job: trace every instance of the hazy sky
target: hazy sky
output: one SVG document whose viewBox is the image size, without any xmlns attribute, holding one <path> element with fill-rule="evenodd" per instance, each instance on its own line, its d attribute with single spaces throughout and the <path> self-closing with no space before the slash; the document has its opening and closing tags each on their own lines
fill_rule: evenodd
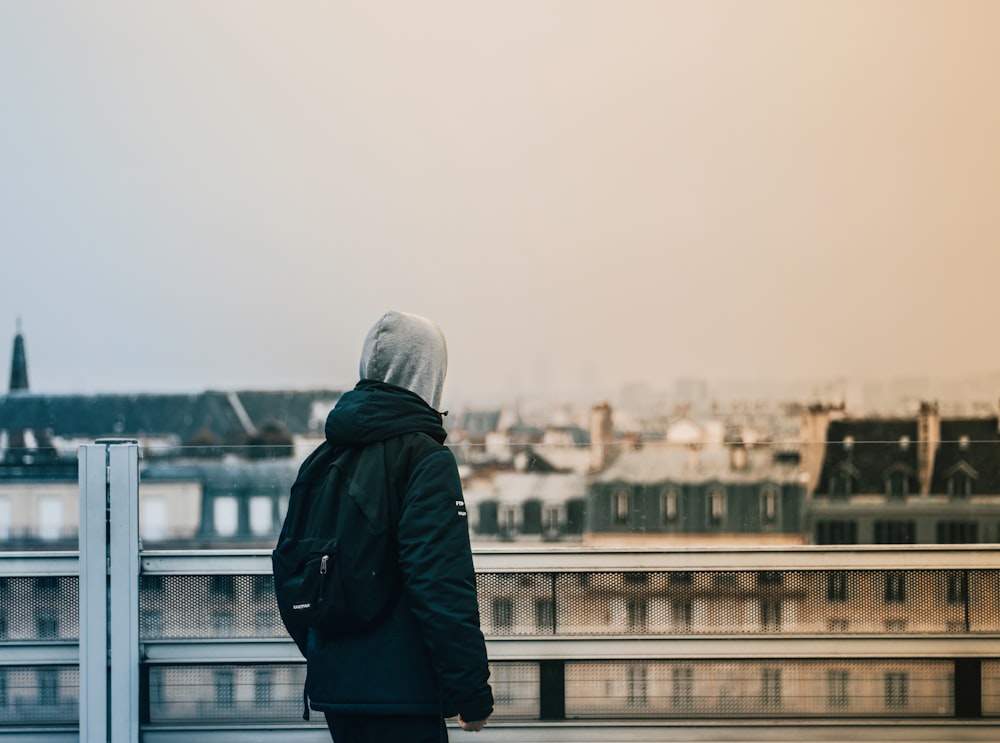
<svg viewBox="0 0 1000 743">
<path fill-rule="evenodd" d="M 444 402 L 454 404 L 488 393 L 618 385 L 635 380 L 666 387 L 678 376 L 780 378 L 922 374 L 945 376 L 1000 370 L 996 323 L 1000 249 L 1000 1 L 839 0 L 390 2 L 0 2 L 0 363 L 8 363 L 16 316 L 23 317 L 33 389 L 40 392 L 158 391 L 354 384 L 363 334 L 389 307 L 430 315 L 444 328 L 452 359 Z"/>
</svg>

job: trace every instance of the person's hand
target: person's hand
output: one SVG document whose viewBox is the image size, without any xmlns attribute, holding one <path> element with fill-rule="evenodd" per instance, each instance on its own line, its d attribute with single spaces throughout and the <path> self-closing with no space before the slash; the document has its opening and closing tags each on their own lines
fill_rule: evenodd
<svg viewBox="0 0 1000 743">
<path fill-rule="evenodd" d="M 487 723 L 486 719 L 473 722 L 468 722 L 463 719 L 460 714 L 457 717 L 457 721 L 462 730 L 476 732 L 481 731 Z"/>
</svg>

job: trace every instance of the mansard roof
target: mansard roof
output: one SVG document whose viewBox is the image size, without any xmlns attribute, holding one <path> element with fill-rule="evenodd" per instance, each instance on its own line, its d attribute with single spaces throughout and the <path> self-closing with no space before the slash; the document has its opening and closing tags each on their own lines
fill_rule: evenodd
<svg viewBox="0 0 1000 743">
<path fill-rule="evenodd" d="M 46 395 L 27 393 L 0 395 L 0 431 L 42 430 L 53 436 L 65 438 L 140 437 L 173 437 L 185 441 L 207 430 L 220 443 L 244 437 L 269 422 L 278 422 L 292 434 L 321 436 L 326 414 L 339 397 L 340 392 L 329 390 L 308 391 L 251 391 L 231 392 L 209 391 L 191 394 L 146 394 Z"/>
<path fill-rule="evenodd" d="M 830 421 L 827 431 L 827 439 L 823 466 L 815 493 L 828 494 L 831 475 L 843 471 L 849 471 L 856 482 L 851 490 L 858 493 L 883 493 L 885 489 L 885 476 L 891 471 L 901 469 L 915 477 L 918 470 L 918 424 L 916 418 L 906 419 L 847 419 Z"/>
<path fill-rule="evenodd" d="M 984 418 L 941 420 L 941 442 L 936 452 L 930 493 L 941 494 L 949 492 L 947 480 L 962 462 L 977 474 L 973 492 L 983 494 L 1000 494 L 1000 435 L 997 417 Z"/>
<path fill-rule="evenodd" d="M 724 484 L 738 484 L 771 483 L 790 484 L 799 482 L 799 466 L 797 462 L 775 457 L 770 447 L 746 447 L 746 467 L 733 469 L 729 447 L 708 447 L 696 450 L 686 446 L 661 446 L 649 445 L 637 450 L 623 451 L 608 468 L 595 477 L 595 481 L 604 483 L 621 482 L 636 484 L 658 484 L 662 483 L 697 484 L 716 482 Z"/>
</svg>

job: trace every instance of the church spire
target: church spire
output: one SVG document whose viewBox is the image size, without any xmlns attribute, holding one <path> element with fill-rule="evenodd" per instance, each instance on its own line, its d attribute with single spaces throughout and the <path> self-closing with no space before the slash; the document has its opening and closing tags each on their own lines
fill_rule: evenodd
<svg viewBox="0 0 1000 743">
<path fill-rule="evenodd" d="M 29 387 L 25 349 L 24 341 L 21 328 L 21 319 L 17 317 L 16 334 L 14 340 L 9 387 L 9 392 L 28 391 Z"/>
</svg>

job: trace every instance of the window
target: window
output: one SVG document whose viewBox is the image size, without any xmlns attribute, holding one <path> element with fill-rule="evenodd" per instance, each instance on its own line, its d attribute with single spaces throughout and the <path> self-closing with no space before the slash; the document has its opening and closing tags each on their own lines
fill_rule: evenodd
<svg viewBox="0 0 1000 743">
<path fill-rule="evenodd" d="M 908 674 L 904 672 L 888 672 L 885 677 L 885 704 L 887 709 L 900 709 L 908 706 Z"/>
<path fill-rule="evenodd" d="M 821 520 L 816 522 L 815 535 L 815 544 L 820 545 L 834 545 L 857 544 L 857 523 L 852 520 Z"/>
<path fill-rule="evenodd" d="M 841 471 L 830 476 L 829 491 L 831 496 L 837 498 L 846 498 L 853 494 L 853 479 L 849 473 L 845 471 Z"/>
<path fill-rule="evenodd" d="M 271 631 L 278 625 L 275 614 L 272 610 L 262 609 L 256 611 L 254 615 L 254 628 L 259 631 Z"/>
<path fill-rule="evenodd" d="M 691 601 L 679 600 L 671 603 L 671 614 L 672 629 L 677 632 L 689 632 L 692 628 L 692 618 L 693 614 Z"/>
<path fill-rule="evenodd" d="M 776 525 L 779 521 L 779 493 L 777 488 L 773 486 L 767 486 L 762 491 L 760 497 L 760 520 L 762 525 Z"/>
<path fill-rule="evenodd" d="M 0 640 L 7 639 L 8 634 L 8 630 L 6 609 L 0 606 Z"/>
<path fill-rule="evenodd" d="M 501 534 L 510 536 L 515 535 L 517 531 L 516 514 L 514 507 L 507 506 L 503 508 L 500 514 L 500 530 Z"/>
<path fill-rule="evenodd" d="M 213 575 L 210 579 L 210 594 L 214 597 L 218 598 L 231 599 L 235 598 L 235 581 L 234 576 L 224 575 Z"/>
<path fill-rule="evenodd" d="M 550 632 L 554 631 L 554 622 L 555 618 L 553 600 L 547 599 L 537 599 L 535 602 L 535 609 L 536 625 L 539 630 L 545 632 Z"/>
<path fill-rule="evenodd" d="M 690 710 L 693 700 L 693 669 L 689 667 L 675 667 L 672 669 L 671 684 L 671 697 L 673 705 L 680 710 Z"/>
<path fill-rule="evenodd" d="M 905 498 L 909 493 L 909 477 L 905 471 L 897 470 L 888 475 L 885 479 L 886 495 L 893 498 Z"/>
<path fill-rule="evenodd" d="M 217 610 L 212 612 L 212 629 L 214 634 L 218 636 L 228 636 L 232 634 L 234 627 L 234 616 L 232 611 L 228 610 Z"/>
<path fill-rule="evenodd" d="M 726 495 L 724 490 L 720 488 L 715 488 L 710 491 L 708 496 L 709 506 L 708 510 L 709 524 L 719 526 L 724 523 L 726 515 Z"/>
<path fill-rule="evenodd" d="M 221 496 L 213 499 L 213 519 L 215 532 L 217 536 L 228 537 L 233 536 L 237 533 L 238 527 L 238 504 L 236 498 L 232 496 Z"/>
<path fill-rule="evenodd" d="M 765 600 L 760 602 L 761 631 L 780 631 L 781 627 L 781 601 Z"/>
<path fill-rule="evenodd" d="M 613 521 L 615 525 L 622 526 L 627 525 L 629 521 L 629 494 L 627 490 L 623 488 L 616 491 L 612 499 L 613 515 Z"/>
<path fill-rule="evenodd" d="M 967 595 L 967 580 L 966 575 L 959 573 L 946 575 L 946 595 L 948 604 L 965 604 Z"/>
<path fill-rule="evenodd" d="M 59 616 L 56 609 L 48 608 L 40 608 L 36 610 L 36 635 L 38 639 L 54 639 L 59 637 Z"/>
<path fill-rule="evenodd" d="M 544 509 L 542 516 L 542 524 L 545 535 L 554 536 L 559 534 L 560 528 L 560 511 L 558 506 L 549 506 Z"/>
<path fill-rule="evenodd" d="M 905 574 L 901 572 L 889 572 L 885 574 L 885 592 L 884 597 L 886 603 L 905 603 L 906 599 L 906 587 Z"/>
<path fill-rule="evenodd" d="M 542 530 L 542 505 L 540 501 L 536 500 L 527 500 L 522 505 L 522 531 L 526 534 L 539 534 Z"/>
<path fill-rule="evenodd" d="M 628 629 L 635 632 L 640 632 L 645 630 L 647 626 L 648 610 L 648 605 L 646 599 L 639 599 L 633 598 L 628 600 L 626 605 Z"/>
<path fill-rule="evenodd" d="M 759 586 L 768 587 L 781 586 L 783 582 L 783 573 L 780 571 L 760 571 L 757 576 Z"/>
<path fill-rule="evenodd" d="M 505 598 L 499 598 L 493 600 L 492 607 L 492 625 L 494 630 L 507 630 L 511 628 L 513 623 L 513 611 L 512 600 Z"/>
<path fill-rule="evenodd" d="M 488 501 L 479 504 L 478 532 L 481 534 L 497 534 L 499 530 L 498 504 L 492 501 Z"/>
<path fill-rule="evenodd" d="M 7 680 L 7 672 L 5 668 L 0 668 L 0 709 L 9 705 L 9 696 Z"/>
<path fill-rule="evenodd" d="M 646 666 L 642 664 L 632 663 L 627 666 L 626 670 L 627 692 L 627 704 L 630 706 L 645 706 L 648 702 L 648 694 L 647 690 L 648 676 L 648 670 Z"/>
<path fill-rule="evenodd" d="M 254 598 L 258 600 L 263 599 L 269 599 L 274 595 L 273 575 L 256 575 L 252 577 L 253 593 Z"/>
<path fill-rule="evenodd" d="M 140 534 L 143 540 L 154 541 L 160 541 L 165 539 L 167 535 L 168 514 L 166 501 L 162 498 L 142 498 L 140 502 L 140 518 L 139 522 Z"/>
<path fill-rule="evenodd" d="M 585 507 L 585 501 L 581 499 L 573 499 L 566 502 L 566 512 L 567 516 L 566 525 L 566 529 L 567 533 L 576 534 L 581 534 L 584 530 L 586 514 Z"/>
<path fill-rule="evenodd" d="M 782 701 L 781 674 L 780 669 L 774 668 L 764 668 L 762 674 L 761 702 L 763 707 L 771 709 L 780 707 Z"/>
<path fill-rule="evenodd" d="M 843 709 L 848 706 L 849 698 L 848 690 L 849 678 L 848 670 L 831 670 L 827 672 L 827 697 L 828 707 L 832 709 Z"/>
<path fill-rule="evenodd" d="M 38 694 L 38 703 L 43 706 L 49 707 L 58 704 L 60 695 L 59 673 L 58 670 L 50 668 L 42 668 L 37 670 L 36 675 Z"/>
<path fill-rule="evenodd" d="M 139 620 L 140 626 L 140 634 L 145 638 L 162 638 L 164 634 L 164 618 L 163 611 L 159 609 L 141 609 Z"/>
<path fill-rule="evenodd" d="M 678 507 L 679 495 L 676 489 L 671 487 L 666 489 L 661 493 L 660 500 L 661 524 L 666 525 L 678 522 Z"/>
<path fill-rule="evenodd" d="M 850 623 L 845 619 L 833 618 L 828 620 L 827 624 L 828 632 L 833 633 L 840 633 L 847 632 Z"/>
<path fill-rule="evenodd" d="M 59 498 L 43 497 L 38 501 L 38 536 L 44 540 L 56 540 L 62 536 L 63 523 L 63 503 Z"/>
<path fill-rule="evenodd" d="M 947 483 L 948 495 L 952 497 L 967 497 L 972 495 L 972 479 L 966 472 L 958 471 L 948 478 Z"/>
<path fill-rule="evenodd" d="M 880 520 L 874 522 L 874 536 L 873 543 L 878 544 L 912 544 L 916 542 L 915 521 L 891 520 Z"/>
<path fill-rule="evenodd" d="M 847 599 L 847 575 L 843 572 L 831 572 L 826 574 L 827 584 L 827 601 L 832 603 L 837 602 L 845 602 Z"/>
<path fill-rule="evenodd" d="M 644 572 L 626 572 L 623 577 L 626 584 L 637 585 L 646 585 L 648 581 L 648 574 Z"/>
<path fill-rule="evenodd" d="M 233 672 L 229 670 L 216 670 L 214 677 L 215 699 L 216 704 L 221 707 L 232 707 L 234 703 L 234 679 Z"/>
<path fill-rule="evenodd" d="M 56 596 L 59 592 L 59 581 L 58 577 L 50 576 L 43 576 L 35 579 L 33 585 L 35 593 L 50 596 Z"/>
<path fill-rule="evenodd" d="M 936 535 L 938 544 L 953 544 L 978 543 L 978 523 L 974 521 L 939 521 L 936 525 Z"/>
<path fill-rule="evenodd" d="M 274 532 L 273 501 L 269 496 L 252 496 L 249 502 L 249 514 L 250 530 L 253 535 L 258 536 L 270 535 Z"/>
<path fill-rule="evenodd" d="M 689 571 L 677 571 L 669 573 L 668 581 L 671 586 L 691 586 L 693 583 L 693 574 Z"/>
<path fill-rule="evenodd" d="M 273 671 L 269 669 L 257 669 L 255 676 L 255 703 L 259 706 L 266 706 L 271 704 L 273 700 Z"/>
<path fill-rule="evenodd" d="M 144 575 L 140 577 L 140 593 L 149 594 L 162 594 L 164 591 L 164 576 L 160 575 Z"/>
<path fill-rule="evenodd" d="M 11 508 L 9 500 L 5 498 L 0 500 L 0 541 L 4 541 L 10 539 L 11 533 Z"/>
</svg>

